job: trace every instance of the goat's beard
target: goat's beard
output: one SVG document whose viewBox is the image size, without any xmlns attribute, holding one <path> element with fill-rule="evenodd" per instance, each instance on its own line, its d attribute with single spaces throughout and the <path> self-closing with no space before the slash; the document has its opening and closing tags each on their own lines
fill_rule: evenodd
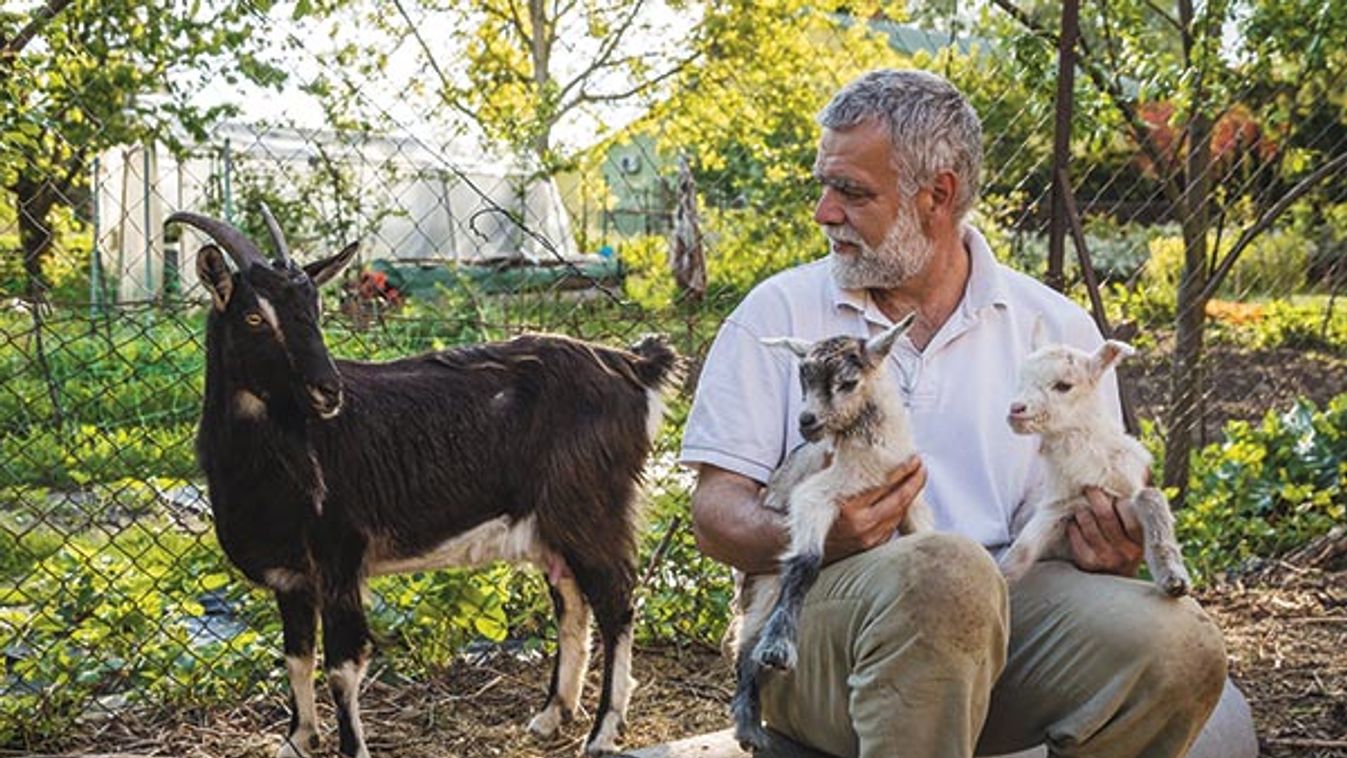
<svg viewBox="0 0 1347 758">
<path fill-rule="evenodd" d="M 934 243 L 923 231 L 916 209 L 909 203 L 901 204 L 895 218 L 884 238 L 877 247 L 872 248 L 864 242 L 856 231 L 848 225 L 824 225 L 823 230 L 831 241 L 856 244 L 860 251 L 855 255 L 841 255 L 834 249 L 831 257 L 832 274 L 839 287 L 844 289 L 891 288 L 901 285 L 922 271 L 934 255 Z"/>
</svg>

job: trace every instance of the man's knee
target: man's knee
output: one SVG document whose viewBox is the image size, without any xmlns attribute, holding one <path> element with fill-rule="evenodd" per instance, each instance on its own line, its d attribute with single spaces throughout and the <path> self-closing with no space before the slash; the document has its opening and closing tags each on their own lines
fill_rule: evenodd
<svg viewBox="0 0 1347 758">
<path fill-rule="evenodd" d="M 1227 675 L 1227 660 L 1223 638 L 1219 629 L 1194 600 L 1184 598 L 1168 602 L 1169 612 L 1153 615 L 1146 627 L 1131 646 L 1139 660 L 1147 662 L 1144 675 L 1147 682 L 1155 691 L 1155 696 L 1175 704 L 1190 704 L 1196 712 L 1208 713 L 1219 700 Z"/>
<path fill-rule="evenodd" d="M 903 537 L 874 551 L 873 564 L 868 567 L 868 582 L 873 592 L 872 622 L 881 624 L 890 617 L 937 645 L 969 652 L 983 650 L 990 642 L 1003 646 L 1008 626 L 1008 602 L 1005 582 L 987 551 L 980 545 L 962 536 L 942 533 L 923 533 Z"/>
</svg>

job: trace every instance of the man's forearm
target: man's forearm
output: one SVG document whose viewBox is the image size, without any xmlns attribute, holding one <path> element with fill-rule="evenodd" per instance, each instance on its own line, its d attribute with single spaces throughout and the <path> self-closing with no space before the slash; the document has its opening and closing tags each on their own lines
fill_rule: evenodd
<svg viewBox="0 0 1347 758">
<path fill-rule="evenodd" d="M 787 544 L 787 533 L 784 521 L 780 515 L 762 506 L 756 481 L 706 465 L 699 476 L 698 484 L 693 494 L 693 528 L 700 550 L 714 559 L 748 573 L 761 573 L 778 569 L 778 559 Z"/>
</svg>

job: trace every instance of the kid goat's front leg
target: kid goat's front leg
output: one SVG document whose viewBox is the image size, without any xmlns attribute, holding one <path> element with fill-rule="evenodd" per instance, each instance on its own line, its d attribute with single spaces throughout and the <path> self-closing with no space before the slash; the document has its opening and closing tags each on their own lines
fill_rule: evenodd
<svg viewBox="0 0 1347 758">
<path fill-rule="evenodd" d="M 1170 596 L 1177 597 L 1187 594 L 1191 586 L 1191 579 L 1184 564 L 1182 553 L 1175 536 L 1173 518 L 1168 501 L 1157 488 L 1147 487 L 1139 491 L 1128 503 L 1134 510 L 1142 527 L 1145 556 L 1155 583 Z"/>
<path fill-rule="evenodd" d="M 784 670 L 793 670 L 797 658 L 796 641 L 799 615 L 805 596 L 816 580 L 821 567 L 825 540 L 837 516 L 837 510 L 828 486 L 819 484 L 817 479 L 801 485 L 790 497 L 791 546 L 782 562 L 781 590 L 771 614 L 753 651 L 753 659 L 761 665 Z"/>
<path fill-rule="evenodd" d="M 1036 506 L 1033 514 L 1000 562 L 1002 572 L 1010 582 L 1018 581 L 1050 549 L 1066 538 L 1066 520 L 1076 499 L 1066 499 L 1042 503 Z"/>
</svg>

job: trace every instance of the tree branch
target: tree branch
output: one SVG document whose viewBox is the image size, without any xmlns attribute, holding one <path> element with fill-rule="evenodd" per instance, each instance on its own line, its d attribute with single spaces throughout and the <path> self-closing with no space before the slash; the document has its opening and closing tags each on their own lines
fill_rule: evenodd
<svg viewBox="0 0 1347 758">
<path fill-rule="evenodd" d="M 0 47 L 0 65 L 7 69 L 11 67 L 13 60 L 39 32 L 45 24 L 64 10 L 74 0 L 49 0 L 46 4 L 37 10 L 23 29 L 10 40 L 5 40 Z"/>
<path fill-rule="evenodd" d="M 1152 0 L 1143 0 L 1144 4 L 1153 11 L 1177 31 L 1183 35 L 1184 30 L 1179 21 L 1172 16 L 1164 9 Z"/>
<path fill-rule="evenodd" d="M 577 86 L 582 86 L 585 82 L 594 72 L 607 65 L 617 47 L 635 20 L 644 4 L 644 0 L 637 0 L 628 7 L 626 16 L 609 34 L 602 44 L 590 65 L 580 72 L 560 89 L 559 99 L 564 99 L 566 94 Z"/>
<path fill-rule="evenodd" d="M 1324 179 L 1347 167 L 1347 152 L 1344 152 L 1321 166 L 1300 181 L 1269 209 L 1252 225 L 1245 230 L 1210 276 L 1200 295 L 1200 302 L 1205 302 L 1211 298 L 1240 255 L 1252 242 L 1256 237 L 1264 231 L 1293 203 Z"/>
<path fill-rule="evenodd" d="M 683 59 L 662 73 L 654 77 L 646 79 L 627 90 L 613 93 L 592 94 L 582 89 L 575 99 L 569 104 L 567 110 L 583 103 L 591 103 L 621 100 L 645 91 L 667 79 L 680 71 L 696 58 L 695 54 Z"/>
</svg>

